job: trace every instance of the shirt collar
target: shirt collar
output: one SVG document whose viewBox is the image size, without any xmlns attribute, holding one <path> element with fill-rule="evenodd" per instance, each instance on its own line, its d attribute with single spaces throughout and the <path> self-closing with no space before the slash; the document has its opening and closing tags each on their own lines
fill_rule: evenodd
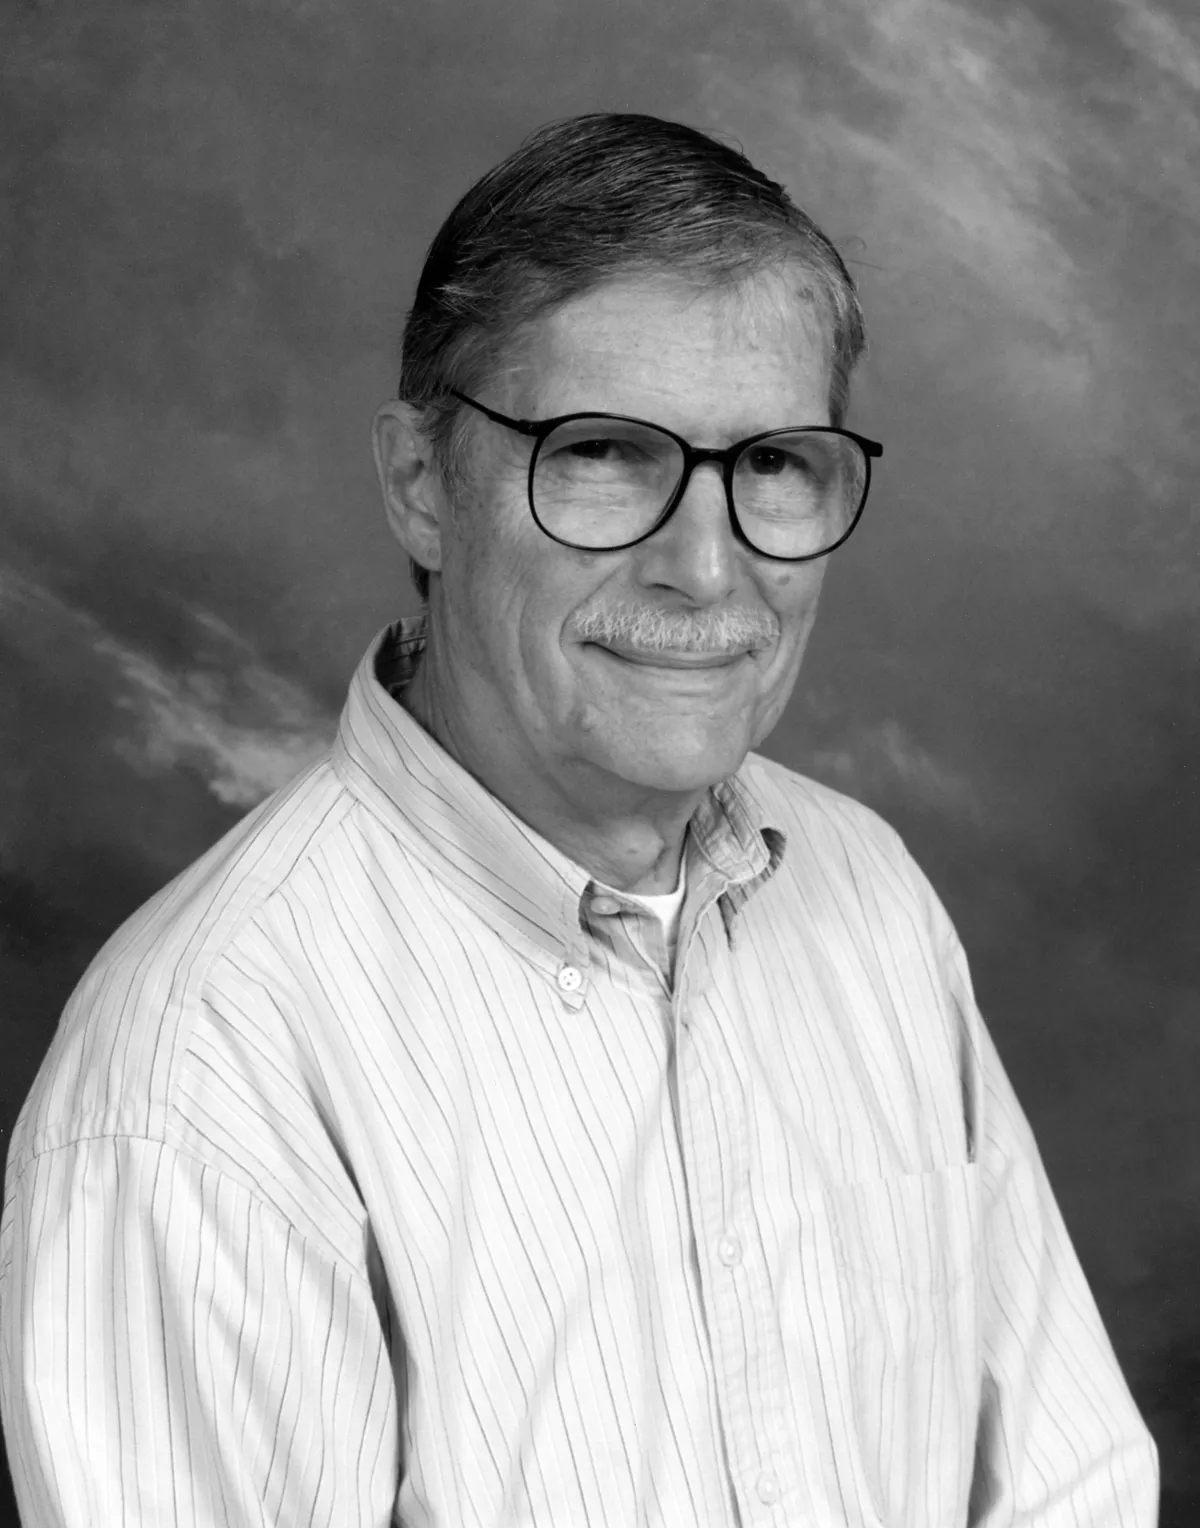
<svg viewBox="0 0 1200 1528">
<path fill-rule="evenodd" d="M 378 635 L 354 674 L 333 750 L 334 766 L 341 778 L 437 877 L 450 883 L 484 919 L 542 965 L 587 959 L 584 908 L 597 886 L 591 875 L 522 821 L 450 756 L 397 700 L 413 677 L 425 640 L 425 616 L 397 620 Z M 712 788 L 690 819 L 686 868 L 690 903 L 694 883 L 707 882 L 710 896 L 739 888 L 738 904 L 776 868 L 784 850 L 784 834 L 765 823 L 758 803 L 745 781 L 735 775 Z"/>
</svg>

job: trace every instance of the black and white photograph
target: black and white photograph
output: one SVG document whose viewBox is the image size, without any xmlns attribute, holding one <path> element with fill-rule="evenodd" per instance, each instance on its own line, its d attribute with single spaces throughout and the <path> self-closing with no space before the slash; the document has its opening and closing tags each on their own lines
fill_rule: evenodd
<svg viewBox="0 0 1200 1528">
<path fill-rule="evenodd" d="M 47 1528 L 1191 1528 L 1200 1523 L 1200 18 L 1190 0 L 527 0 L 9 0 L 0 10 L 0 1128 L 5 1165 L 0 1241 L 0 1525 Z"/>
</svg>

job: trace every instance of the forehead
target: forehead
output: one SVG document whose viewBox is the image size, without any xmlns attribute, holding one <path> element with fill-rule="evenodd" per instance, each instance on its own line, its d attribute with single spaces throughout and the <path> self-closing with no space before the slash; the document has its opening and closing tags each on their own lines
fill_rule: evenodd
<svg viewBox="0 0 1200 1528">
<path fill-rule="evenodd" d="M 511 409 L 524 417 L 541 418 L 583 410 L 631 414 L 653 419 L 684 434 L 720 432 L 730 438 L 783 424 L 827 420 L 831 365 L 830 326 L 800 271 L 785 269 L 756 272 L 739 280 L 704 284 L 670 272 L 641 273 L 607 281 L 525 326 L 514 341 L 501 381 Z"/>
</svg>

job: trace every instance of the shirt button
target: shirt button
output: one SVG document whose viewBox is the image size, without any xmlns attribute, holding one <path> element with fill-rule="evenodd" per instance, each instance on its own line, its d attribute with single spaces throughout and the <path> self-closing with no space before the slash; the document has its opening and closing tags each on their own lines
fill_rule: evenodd
<svg viewBox="0 0 1200 1528">
<path fill-rule="evenodd" d="M 571 965 L 564 965 L 558 969 L 557 978 L 557 984 L 562 992 L 574 992 L 579 990 L 583 983 L 583 977 L 579 969 Z"/>
<path fill-rule="evenodd" d="M 756 1492 L 760 1501 L 766 1505 L 771 1505 L 777 1502 L 780 1496 L 780 1487 L 779 1482 L 775 1474 L 769 1471 L 765 1471 L 759 1475 L 756 1484 Z"/>
<path fill-rule="evenodd" d="M 727 1235 L 722 1237 L 718 1243 L 718 1255 L 722 1263 L 727 1267 L 733 1268 L 741 1261 L 742 1249 L 738 1237 L 731 1235 Z"/>
<path fill-rule="evenodd" d="M 608 896 L 598 895 L 592 899 L 591 907 L 593 912 L 600 916 L 609 916 L 619 913 L 621 909 L 620 904 L 614 899 Z"/>
</svg>

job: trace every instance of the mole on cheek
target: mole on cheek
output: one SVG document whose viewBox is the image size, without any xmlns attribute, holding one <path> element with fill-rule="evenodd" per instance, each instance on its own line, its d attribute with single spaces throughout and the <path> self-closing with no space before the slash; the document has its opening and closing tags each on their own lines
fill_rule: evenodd
<svg viewBox="0 0 1200 1528">
<path fill-rule="evenodd" d="M 572 719 L 578 730 L 584 733 L 592 734 L 600 732 L 605 719 L 603 711 L 592 702 L 584 702 L 575 712 Z"/>
</svg>

